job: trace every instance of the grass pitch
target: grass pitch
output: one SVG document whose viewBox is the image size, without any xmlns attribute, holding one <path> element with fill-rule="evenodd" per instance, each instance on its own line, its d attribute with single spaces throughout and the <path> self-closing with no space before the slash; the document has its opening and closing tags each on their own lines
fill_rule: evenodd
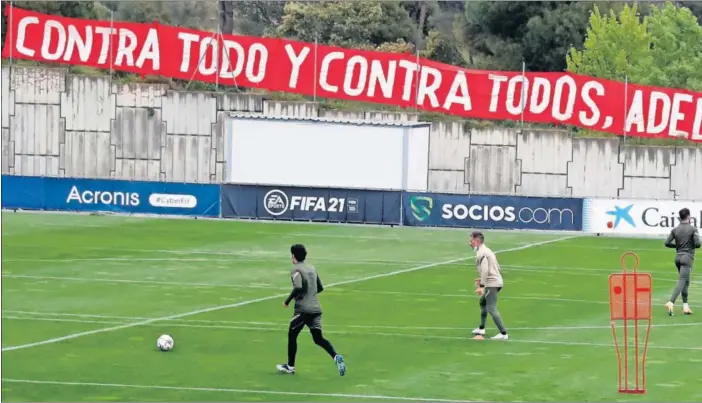
<svg viewBox="0 0 702 403">
<path fill-rule="evenodd" d="M 676 279 L 672 253 L 659 241 L 584 237 L 565 239 L 564 235 L 512 232 L 486 232 L 486 243 L 498 253 L 506 283 L 498 306 L 511 333 L 509 342 L 473 341 L 469 337 L 479 318 L 473 280 L 476 275 L 466 231 L 223 221 L 150 219 L 123 217 L 4 213 L 2 219 L 2 401 L 376 401 L 380 400 L 433 401 L 702 401 L 702 322 L 698 316 L 667 316 L 662 307 Z M 648 394 L 640 397 L 617 394 L 617 366 L 608 319 L 608 273 L 620 270 L 619 256 L 630 249 L 641 256 L 641 269 L 654 277 L 654 315 L 648 355 Z M 274 364 L 285 362 L 287 323 L 292 312 L 281 305 L 289 289 L 289 245 L 304 242 L 327 288 L 321 295 L 326 335 L 347 360 L 349 373 L 340 378 L 332 361 L 313 342 L 306 331 L 301 334 L 296 376 L 277 375 Z M 156 338 L 165 332 L 175 337 L 175 349 L 167 354 L 156 351 Z M 701 309 L 702 288 L 693 282 L 690 302 Z M 488 319 L 489 334 L 496 331 Z"/>
</svg>

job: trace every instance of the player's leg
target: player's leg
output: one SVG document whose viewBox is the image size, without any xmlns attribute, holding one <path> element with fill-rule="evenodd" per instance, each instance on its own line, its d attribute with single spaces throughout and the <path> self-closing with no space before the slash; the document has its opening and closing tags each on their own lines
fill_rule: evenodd
<svg viewBox="0 0 702 403">
<path fill-rule="evenodd" d="M 333 359 L 341 376 L 344 376 L 346 372 L 346 366 L 342 355 L 338 354 L 330 341 L 323 337 L 321 314 L 309 315 L 306 318 L 306 324 L 310 330 L 314 343 L 324 349 Z"/>
<path fill-rule="evenodd" d="M 487 307 L 487 302 L 485 296 L 486 295 L 482 295 L 479 300 L 480 314 L 480 323 L 479 327 L 473 330 L 472 334 L 476 336 L 484 336 L 486 332 L 485 333 L 485 328 L 488 314 Z"/>
<path fill-rule="evenodd" d="M 288 362 L 285 364 L 281 364 L 276 366 L 279 372 L 291 374 L 295 374 L 295 364 L 297 349 L 297 338 L 304 326 L 304 318 L 302 314 L 298 314 L 296 313 L 290 321 L 288 333 L 288 344 L 287 348 L 288 352 Z"/>
<path fill-rule="evenodd" d="M 680 278 L 684 280 L 684 284 L 681 291 L 681 295 L 683 304 L 683 314 L 687 315 L 691 315 L 692 311 L 688 304 L 689 288 L 690 283 L 691 279 L 691 269 L 692 271 L 691 265 L 682 265 L 680 272 Z"/>
<path fill-rule="evenodd" d="M 674 313 L 674 305 L 677 298 L 682 292 L 685 287 L 686 283 L 689 282 L 689 270 L 683 270 L 684 265 L 683 262 L 684 257 L 678 255 L 675 259 L 675 264 L 679 274 L 677 282 L 669 300 L 665 305 L 668 313 L 672 317 Z M 687 276 L 685 276 L 685 271 L 687 272 Z"/>
<path fill-rule="evenodd" d="M 503 322 L 500 314 L 497 308 L 498 294 L 501 288 L 486 288 L 485 296 L 487 313 L 488 311 L 500 333 L 491 339 L 504 340 L 508 339 L 507 332 Z"/>
</svg>

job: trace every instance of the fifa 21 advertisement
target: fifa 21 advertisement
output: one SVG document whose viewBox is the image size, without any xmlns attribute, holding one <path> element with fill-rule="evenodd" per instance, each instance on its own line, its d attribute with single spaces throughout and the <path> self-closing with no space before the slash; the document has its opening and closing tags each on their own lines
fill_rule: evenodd
<svg viewBox="0 0 702 403">
<path fill-rule="evenodd" d="M 400 224 L 401 191 L 382 191 L 294 187 L 279 187 L 225 184 L 222 188 L 222 216 L 226 218 L 252 218 L 282 220 L 317 221 L 388 224 Z"/>
<path fill-rule="evenodd" d="M 460 227 L 469 228 L 555 230 L 578 231 L 582 230 L 582 213 L 583 199 L 565 198 L 548 198 L 508 196 L 457 195 L 426 193 L 404 193 L 403 198 L 404 225 L 417 226 Z"/>
<path fill-rule="evenodd" d="M 642 200 L 632 199 L 584 199 L 584 219 L 583 228 L 585 232 L 601 234 L 631 234 L 667 236 L 673 228 L 679 224 L 679 211 L 683 208 L 688 208 L 691 213 L 691 223 L 699 228 L 702 221 L 702 202 Z"/>
<path fill-rule="evenodd" d="M 61 178 L 37 177 L 2 175 L 2 208 L 13 209 L 38 210 L 106 212 L 137 214 L 152 214 L 218 217 L 220 213 L 219 185 L 113 180 Z"/>
</svg>

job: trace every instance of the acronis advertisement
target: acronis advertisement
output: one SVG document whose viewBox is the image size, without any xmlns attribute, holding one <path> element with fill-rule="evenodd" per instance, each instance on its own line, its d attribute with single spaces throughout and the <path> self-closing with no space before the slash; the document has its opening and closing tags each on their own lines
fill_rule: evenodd
<svg viewBox="0 0 702 403">
<path fill-rule="evenodd" d="M 220 212 L 220 194 L 218 185 L 114 180 L 61 178 L 2 175 L 2 208 L 7 209 L 106 212 L 140 214 L 184 215 L 189 216 L 218 217 Z"/>
</svg>

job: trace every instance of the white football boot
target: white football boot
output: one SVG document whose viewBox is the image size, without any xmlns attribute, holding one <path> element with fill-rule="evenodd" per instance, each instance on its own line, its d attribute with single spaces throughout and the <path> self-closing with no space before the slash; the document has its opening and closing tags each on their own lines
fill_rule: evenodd
<svg viewBox="0 0 702 403">
<path fill-rule="evenodd" d="M 691 309 L 687 303 L 684 303 L 683 306 L 683 314 L 686 315 L 692 315 L 692 313 L 693 313 Z"/>
<path fill-rule="evenodd" d="M 669 316 L 673 316 L 674 314 L 674 303 L 673 303 L 669 301 L 665 305 L 665 307 Z"/>
</svg>

